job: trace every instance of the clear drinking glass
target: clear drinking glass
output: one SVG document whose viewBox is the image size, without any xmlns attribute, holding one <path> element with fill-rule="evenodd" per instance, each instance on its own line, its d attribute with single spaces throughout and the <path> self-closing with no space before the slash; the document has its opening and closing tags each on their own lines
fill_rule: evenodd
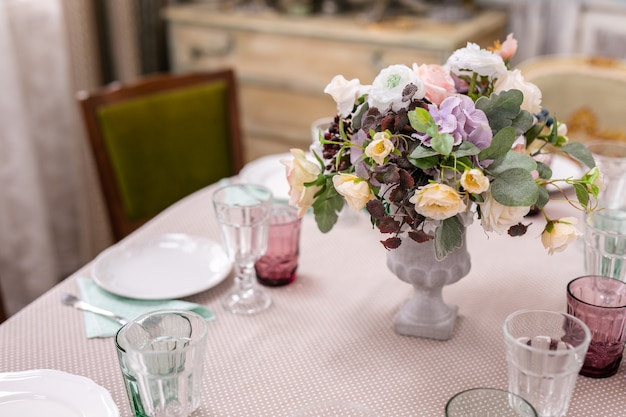
<svg viewBox="0 0 626 417">
<path fill-rule="evenodd" d="M 190 311 L 168 310 L 159 310 L 139 316 L 120 329 L 115 336 L 115 344 L 130 405 L 134 416 L 152 417 L 189 416 L 200 406 L 208 326 L 205 319 L 199 315 Z"/>
<path fill-rule="evenodd" d="M 566 415 L 575 386 L 578 374 L 582 367 L 591 338 L 590 330 L 584 322 L 574 316 L 564 313 L 540 310 L 524 310 L 512 313 L 505 320 L 503 328 L 508 369 L 509 391 L 524 398 L 534 407 L 540 417 L 562 417 Z"/>
<path fill-rule="evenodd" d="M 503 390 L 491 388 L 473 388 L 455 394 L 447 403 L 445 409 L 445 417 L 537 417 L 538 415 L 536 411 L 531 404 L 521 397 L 510 392 Z"/>
<path fill-rule="evenodd" d="M 255 281 L 254 263 L 265 253 L 267 247 L 269 224 L 273 197 L 271 191 L 267 188 L 259 185 L 243 184 L 235 184 L 222 187 L 213 193 L 213 202 L 217 218 L 221 229 L 223 241 L 227 252 L 234 261 L 236 269 L 235 287 L 222 302 L 227 311 L 238 314 L 253 314 L 264 310 L 270 306 L 271 300 L 269 296 L 258 288 Z"/>
</svg>

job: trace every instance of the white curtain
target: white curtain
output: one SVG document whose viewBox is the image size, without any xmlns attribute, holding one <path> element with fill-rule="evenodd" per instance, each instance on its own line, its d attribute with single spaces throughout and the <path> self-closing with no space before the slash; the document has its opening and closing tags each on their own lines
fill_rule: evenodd
<svg viewBox="0 0 626 417">
<path fill-rule="evenodd" d="M 89 18 L 88 2 L 83 0 L 0 0 L 0 279 L 7 309 L 14 313 L 95 255 L 110 242 L 98 187 L 75 97 L 78 88 L 94 88 L 98 78 L 89 51 L 94 50 L 94 24 Z M 64 13 L 71 9 L 73 14 L 67 18 Z M 72 29 L 78 32 L 67 33 Z"/>
</svg>

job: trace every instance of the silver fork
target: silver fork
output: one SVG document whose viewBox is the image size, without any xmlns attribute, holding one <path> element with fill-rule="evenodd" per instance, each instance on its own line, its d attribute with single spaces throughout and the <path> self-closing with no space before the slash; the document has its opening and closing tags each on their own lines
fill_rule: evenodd
<svg viewBox="0 0 626 417">
<path fill-rule="evenodd" d="M 127 319 L 121 316 L 114 313 L 92 305 L 86 302 L 71 294 L 67 293 L 61 293 L 61 299 L 62 303 L 80 310 L 87 311 L 98 314 L 116 321 L 124 326 L 128 321 Z"/>
</svg>

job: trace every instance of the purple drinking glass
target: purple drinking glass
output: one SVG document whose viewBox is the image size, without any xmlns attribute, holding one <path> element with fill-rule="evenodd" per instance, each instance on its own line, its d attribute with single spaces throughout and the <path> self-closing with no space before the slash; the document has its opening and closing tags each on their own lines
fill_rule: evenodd
<svg viewBox="0 0 626 417">
<path fill-rule="evenodd" d="M 601 378 L 612 376 L 618 371 L 622 358 L 624 346 L 626 339 L 626 283 L 616 279 L 603 276 L 588 275 L 573 279 L 567 286 L 567 307 L 568 313 L 582 320 L 589 328 L 591 332 L 591 341 L 580 374 L 588 377 Z"/>
<path fill-rule="evenodd" d="M 296 272 L 298 265 L 301 218 L 298 217 L 296 208 L 285 204 L 275 203 L 272 208 L 267 249 L 265 253 L 255 264 L 255 268 L 258 282 L 263 285 L 270 286 L 282 286 L 292 283 L 296 278 Z"/>
</svg>

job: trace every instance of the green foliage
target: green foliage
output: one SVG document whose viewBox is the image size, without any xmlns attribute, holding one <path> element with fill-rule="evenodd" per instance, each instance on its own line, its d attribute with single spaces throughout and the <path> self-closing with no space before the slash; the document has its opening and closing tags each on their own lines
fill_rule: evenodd
<svg viewBox="0 0 626 417">
<path fill-rule="evenodd" d="M 459 247 L 462 245 L 465 228 L 456 215 L 442 221 L 440 226 L 436 230 L 434 243 L 436 258 L 439 260 L 443 259 L 449 253 L 454 249 Z"/>
</svg>

